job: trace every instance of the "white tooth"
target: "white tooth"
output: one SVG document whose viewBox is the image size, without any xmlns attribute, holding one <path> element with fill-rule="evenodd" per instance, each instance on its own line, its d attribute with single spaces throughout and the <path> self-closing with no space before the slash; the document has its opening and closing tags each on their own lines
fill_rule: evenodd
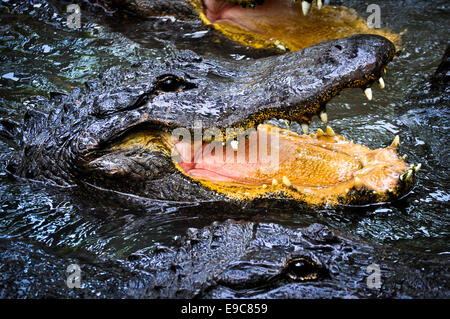
<svg viewBox="0 0 450 319">
<path fill-rule="evenodd" d="M 323 134 L 325 134 L 323 130 L 319 128 L 317 131 L 317 135 L 315 136 L 320 137 L 325 135 Z"/>
<path fill-rule="evenodd" d="M 373 100 L 372 99 L 372 92 L 371 88 L 368 88 L 364 90 L 364 93 L 369 101 Z"/>
<path fill-rule="evenodd" d="M 308 134 L 309 130 L 309 125 L 305 123 L 301 124 L 301 126 L 302 130 L 305 135 Z"/>
<path fill-rule="evenodd" d="M 302 11 L 304 16 L 305 14 L 305 16 L 309 13 L 311 6 L 311 4 L 310 3 L 306 1 L 302 1 Z"/>
<path fill-rule="evenodd" d="M 322 8 L 323 4 L 322 0 L 317 0 L 317 6 L 319 10 Z"/>
<path fill-rule="evenodd" d="M 323 123 L 326 124 L 328 121 L 327 113 L 324 111 L 323 110 L 320 114 L 320 118 Z"/>
<path fill-rule="evenodd" d="M 363 187 L 363 184 L 359 177 L 355 176 L 354 178 L 355 188 L 359 190 Z"/>
<path fill-rule="evenodd" d="M 286 51 L 286 47 L 278 40 L 277 39 L 274 43 L 276 47 L 282 51 Z"/>
<path fill-rule="evenodd" d="M 274 178 L 272 181 L 272 186 L 277 186 L 278 185 L 278 181 Z"/>
<path fill-rule="evenodd" d="M 287 187 L 291 187 L 292 185 L 288 178 L 285 176 L 283 176 L 282 180 L 283 184 Z"/>
<path fill-rule="evenodd" d="M 416 165 L 413 167 L 413 168 L 416 174 L 417 173 L 420 171 L 420 170 L 422 166 L 422 164 L 420 163 Z"/>
<path fill-rule="evenodd" d="M 262 187 L 263 189 L 267 189 L 268 186 L 265 184 L 263 184 Z"/>
<path fill-rule="evenodd" d="M 406 180 L 411 180 L 413 175 L 413 170 L 411 169 L 407 171 L 406 176 Z"/>
<path fill-rule="evenodd" d="M 402 158 L 405 162 L 407 160 L 408 156 L 405 154 L 406 155 L 402 156 Z"/>
<path fill-rule="evenodd" d="M 237 151 L 238 149 L 239 142 L 235 140 L 234 140 L 230 142 L 231 146 L 234 151 Z"/>
<path fill-rule="evenodd" d="M 326 127 L 326 132 L 328 136 L 333 137 L 336 135 L 333 129 L 329 126 Z"/>
<path fill-rule="evenodd" d="M 396 135 L 391 145 L 391 147 L 396 148 L 398 148 L 399 147 L 400 139 L 398 135 Z"/>
<path fill-rule="evenodd" d="M 411 179 L 412 179 L 413 171 L 412 169 L 408 169 L 404 174 L 400 176 L 400 180 L 403 181 L 407 181 Z"/>
<path fill-rule="evenodd" d="M 382 89 L 386 88 L 385 87 L 385 83 L 382 77 L 380 77 L 379 80 L 379 84 Z"/>
</svg>

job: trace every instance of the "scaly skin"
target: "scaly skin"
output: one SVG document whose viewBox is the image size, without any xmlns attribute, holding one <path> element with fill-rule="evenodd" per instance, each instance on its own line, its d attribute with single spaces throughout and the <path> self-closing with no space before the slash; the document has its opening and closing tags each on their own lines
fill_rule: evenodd
<svg viewBox="0 0 450 319">
<path fill-rule="evenodd" d="M 449 293 L 434 287 L 442 286 L 442 278 L 436 275 L 448 273 L 448 264 L 444 256 L 421 254 L 413 254 L 379 246 L 372 247 L 365 243 L 361 243 L 319 224 L 313 224 L 305 228 L 295 228 L 266 223 L 237 222 L 229 220 L 223 223 L 218 223 L 199 229 L 190 229 L 176 250 L 162 247 L 150 257 L 136 254 L 132 260 L 138 259 L 136 268 L 144 270 L 152 275 L 149 287 L 145 286 L 137 296 L 149 298 L 305 298 L 366 298 L 370 297 L 385 298 L 433 298 L 445 295 Z M 367 266 L 371 263 L 379 265 L 384 276 L 382 289 L 376 290 L 367 287 Z M 424 276 L 421 267 L 428 267 L 431 273 Z M 397 261 L 401 258 L 408 261 L 408 267 Z"/>
<path fill-rule="evenodd" d="M 228 220 L 223 222 L 216 221 L 204 227 L 189 228 L 173 246 L 158 245 L 148 252 L 137 251 L 124 259 L 114 260 L 98 257 L 82 249 L 68 248 L 70 252 L 59 255 L 51 255 L 39 245 L 15 240 L 0 240 L 0 260 L 3 282 L 22 282 L 24 272 L 29 280 L 19 285 L 1 285 L 2 294 L 12 298 L 23 297 L 23 290 L 34 298 L 86 298 L 86 289 L 67 289 L 66 282 L 61 279 L 61 272 L 54 269 L 64 269 L 67 265 L 67 255 L 74 259 L 89 260 L 82 267 L 84 281 L 88 281 L 90 291 L 95 291 L 95 297 L 134 298 L 236 299 L 241 298 L 269 299 L 390 298 L 446 298 L 450 297 L 447 287 L 449 269 L 448 256 L 431 252 L 420 252 L 381 245 L 371 245 L 321 224 L 312 224 L 307 227 L 289 227 L 269 222 L 257 222 Z M 192 215 L 199 216 L 203 222 L 222 217 L 230 209 L 213 203 L 192 208 Z M 367 285 L 368 265 L 378 265 L 382 271 L 382 289 L 374 289 Z M 105 280 L 105 273 L 120 274 Z M 142 224 L 153 217 L 138 219 Z M 218 212 L 219 216 L 210 214 L 211 210 Z"/>
<path fill-rule="evenodd" d="M 183 127 L 194 131 L 196 121 L 202 121 L 203 129 L 253 128 L 271 118 L 276 117 L 308 123 L 313 115 L 319 115 L 328 101 L 342 90 L 349 87 L 367 88 L 375 81 L 394 54 L 394 45 L 384 38 L 372 35 L 358 35 L 347 38 L 321 43 L 305 50 L 251 62 L 238 61 L 219 64 L 213 61 L 204 60 L 191 52 L 178 52 L 176 56 L 163 62 L 151 61 L 134 70 L 109 72 L 100 83 L 88 83 L 87 88 L 74 90 L 70 95 L 56 95 L 45 104 L 51 112 L 47 115 L 30 110 L 24 118 L 22 137 L 16 142 L 21 150 L 16 160 L 11 162 L 10 170 L 20 176 L 63 185 L 92 185 L 149 198 L 179 201 L 246 200 L 261 198 L 289 198 L 317 205 L 344 203 L 349 204 L 366 204 L 398 198 L 410 189 L 414 180 L 414 170 L 407 168 L 394 149 L 386 151 L 393 156 L 384 165 L 393 172 L 389 178 L 406 174 L 402 181 L 398 178 L 387 187 L 370 189 L 370 177 L 359 176 L 362 184 L 352 176 L 347 179 L 350 184 L 331 197 L 318 193 L 312 201 L 297 184 L 296 196 L 287 188 L 237 198 L 213 185 L 206 185 L 185 174 L 170 157 L 170 144 L 165 137 L 175 128 Z M 137 133 L 151 138 L 143 145 L 134 138 Z M 12 133 L 17 126 L 3 126 L 2 131 Z M 128 144 L 137 144 L 131 148 L 121 147 Z M 332 167 L 334 162 L 322 164 Z"/>
</svg>

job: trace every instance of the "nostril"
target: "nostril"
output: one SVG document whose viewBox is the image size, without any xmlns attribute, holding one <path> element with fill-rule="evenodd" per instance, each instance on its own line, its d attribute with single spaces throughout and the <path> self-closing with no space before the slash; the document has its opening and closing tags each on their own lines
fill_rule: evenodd
<svg viewBox="0 0 450 319">
<path fill-rule="evenodd" d="M 335 46 L 338 50 L 342 50 L 344 48 L 340 45 L 335 45 Z"/>
</svg>

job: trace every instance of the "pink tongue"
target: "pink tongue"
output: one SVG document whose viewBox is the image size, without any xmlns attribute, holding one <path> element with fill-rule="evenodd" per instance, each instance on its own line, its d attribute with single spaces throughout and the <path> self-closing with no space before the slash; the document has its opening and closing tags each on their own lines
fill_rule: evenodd
<svg viewBox="0 0 450 319">
<path fill-rule="evenodd" d="M 227 152 L 226 147 L 216 146 L 215 151 L 221 148 L 223 156 L 217 156 L 211 144 L 204 143 L 193 152 L 194 148 L 190 145 L 179 141 L 175 146 L 180 155 L 181 161 L 179 164 L 186 174 L 198 178 L 214 181 L 230 182 L 235 181 L 246 182 L 250 182 L 253 172 L 258 169 L 261 165 L 258 161 L 254 162 L 249 162 L 248 157 L 248 143 L 246 143 L 245 152 L 246 155 L 238 158 L 238 153 L 231 150 L 230 158 L 227 159 Z"/>
<path fill-rule="evenodd" d="M 213 23 L 219 20 L 220 20 L 224 19 L 229 10 L 233 11 L 233 4 L 214 0 L 204 0 L 205 13 L 209 21 Z"/>
<path fill-rule="evenodd" d="M 256 32 L 262 32 L 254 24 L 261 18 L 274 17 L 283 19 L 287 15 L 292 13 L 293 0 L 265 0 L 264 5 L 258 5 L 252 9 L 248 8 L 243 8 L 239 5 L 235 5 L 231 3 L 215 0 L 203 0 L 204 7 L 204 11 L 208 19 L 211 23 L 222 22 L 231 22 L 240 26 L 246 29 L 252 30 Z"/>
</svg>

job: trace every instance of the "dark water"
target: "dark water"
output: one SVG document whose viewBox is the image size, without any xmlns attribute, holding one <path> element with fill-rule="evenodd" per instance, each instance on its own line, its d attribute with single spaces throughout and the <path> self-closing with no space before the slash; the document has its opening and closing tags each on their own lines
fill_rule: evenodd
<svg viewBox="0 0 450 319">
<path fill-rule="evenodd" d="M 450 11 L 448 1 L 381 1 L 382 23 L 397 32 L 407 30 L 403 38 L 403 50 L 400 56 L 390 64 L 385 77 L 386 89 L 374 88 L 374 101 L 368 102 L 360 90 L 348 90 L 328 104 L 328 116 L 335 131 L 372 148 L 389 145 L 396 134 L 401 135 L 400 153 L 408 155 L 408 163 L 422 163 L 423 167 L 415 187 L 409 196 L 395 203 L 365 208 L 331 210 L 279 210 L 262 214 L 254 213 L 238 218 L 255 221 L 268 221 L 291 227 L 305 226 L 316 222 L 355 236 L 355 238 L 389 248 L 450 257 L 449 170 L 449 117 L 448 96 L 430 91 L 430 79 L 449 41 Z M 146 273 L 132 273 L 126 260 L 130 254 L 151 254 L 159 245 L 174 246 L 190 227 L 202 227 L 229 217 L 222 210 L 210 211 L 209 215 L 197 214 L 197 208 L 178 208 L 168 203 L 158 203 L 148 209 L 123 207 L 119 204 L 89 204 L 89 198 L 77 201 L 70 191 L 49 188 L 14 179 L 5 173 L 4 168 L 13 151 L 7 144 L 0 142 L 0 297 L 42 297 L 46 296 L 123 297 L 130 295 L 127 286 L 133 275 L 145 282 Z M 19 120 L 30 105 L 27 99 L 33 95 L 46 95 L 51 91 L 67 91 L 97 77 L 100 72 L 117 65 L 127 66 L 144 59 L 158 59 L 175 49 L 191 49 L 201 54 L 226 59 L 250 59 L 266 53 L 255 53 L 230 43 L 212 44 L 213 34 L 199 25 L 161 19 L 139 22 L 115 23 L 105 16 L 102 9 L 83 11 L 82 29 L 69 29 L 66 24 L 65 1 L 57 4 L 43 0 L 27 1 L 0 0 L 0 116 Z M 82 264 L 85 278 L 83 289 L 72 291 L 66 288 L 66 267 L 72 263 Z M 366 1 L 345 1 L 346 5 L 352 7 L 365 16 Z M 315 122 L 311 129 L 318 129 L 319 123 Z M 448 295 L 448 287 L 444 287 L 443 295 Z"/>
</svg>

